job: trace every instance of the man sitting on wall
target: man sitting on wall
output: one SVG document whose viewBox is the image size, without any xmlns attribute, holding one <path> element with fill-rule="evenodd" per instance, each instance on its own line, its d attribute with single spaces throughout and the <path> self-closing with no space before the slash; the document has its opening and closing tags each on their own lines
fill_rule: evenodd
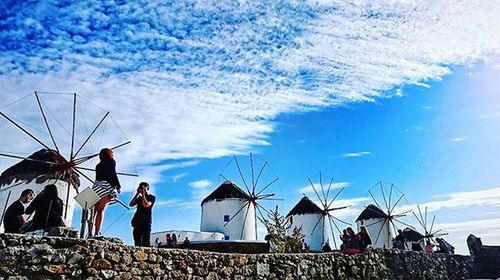
<svg viewBox="0 0 500 280">
<path fill-rule="evenodd" d="M 33 190 L 27 189 L 22 192 L 20 197 L 8 207 L 5 213 L 4 219 L 3 221 L 4 225 L 5 233 L 19 233 L 19 230 L 26 221 L 24 204 L 26 204 L 32 201 L 34 194 Z"/>
</svg>

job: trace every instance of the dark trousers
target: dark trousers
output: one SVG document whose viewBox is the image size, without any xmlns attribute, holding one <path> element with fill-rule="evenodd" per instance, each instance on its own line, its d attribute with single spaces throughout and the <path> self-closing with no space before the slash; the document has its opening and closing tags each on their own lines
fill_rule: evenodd
<svg viewBox="0 0 500 280">
<path fill-rule="evenodd" d="M 139 246 L 150 247 L 151 226 L 146 226 L 142 227 L 134 227 L 133 230 L 133 235 L 135 246 Z"/>
</svg>

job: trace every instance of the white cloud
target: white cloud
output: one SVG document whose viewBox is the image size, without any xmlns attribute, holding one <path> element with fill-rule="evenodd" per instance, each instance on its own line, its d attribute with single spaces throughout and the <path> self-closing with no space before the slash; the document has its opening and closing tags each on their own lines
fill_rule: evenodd
<svg viewBox="0 0 500 280">
<path fill-rule="evenodd" d="M 461 254 L 468 254 L 468 248 L 466 242 L 467 237 L 471 234 L 481 238 L 484 245 L 496 245 L 500 244 L 500 229 L 498 226 L 500 219 L 496 218 L 492 219 L 486 219 L 478 218 L 478 219 L 449 223 L 442 223 L 436 224 L 435 228 L 442 229 L 444 233 L 449 233 L 449 236 L 444 236 L 444 238 L 456 247 L 456 251 Z"/>
<path fill-rule="evenodd" d="M 189 173 L 185 172 L 184 173 L 180 173 L 172 176 L 172 179 L 174 183 L 176 183 L 183 178 L 189 175 Z"/>
<path fill-rule="evenodd" d="M 198 165 L 200 161 L 194 160 L 190 160 L 188 161 L 182 161 L 174 163 L 163 164 L 157 165 L 145 165 L 139 166 L 138 171 L 143 181 L 148 181 L 152 186 L 153 184 L 163 182 L 163 172 L 176 169 Z M 116 163 L 119 164 L 120 162 Z"/>
<path fill-rule="evenodd" d="M 456 142 L 462 142 L 466 140 L 466 138 L 464 137 L 455 137 L 451 139 L 451 141 Z"/>
<path fill-rule="evenodd" d="M 500 207 L 500 187 L 491 188 L 475 191 L 471 191 L 457 192 L 433 196 L 432 198 L 438 200 L 430 201 L 424 201 L 419 203 L 403 205 L 396 207 L 393 213 L 398 213 L 410 210 L 412 210 L 418 213 L 417 204 L 423 212 L 426 206 L 429 213 L 447 209 L 462 209 L 468 207 L 477 206 Z"/>
<path fill-rule="evenodd" d="M 204 189 L 209 187 L 212 186 L 212 182 L 208 180 L 204 179 L 202 180 L 200 180 L 192 182 L 189 183 L 189 186 L 195 189 Z"/>
<path fill-rule="evenodd" d="M 359 157 L 367 155 L 370 155 L 371 153 L 372 152 L 364 151 L 362 152 L 355 152 L 345 153 L 341 156 L 344 157 Z"/>
<path fill-rule="evenodd" d="M 181 203 L 181 200 L 177 199 L 171 199 L 167 200 L 159 200 L 155 202 L 155 207 L 159 208 L 160 207 L 173 207 Z"/>
<path fill-rule="evenodd" d="M 214 190 L 210 188 L 213 184 L 211 181 L 204 179 L 202 180 L 195 181 L 188 184 L 191 188 L 190 195 L 187 199 L 183 199 L 183 200 L 175 198 L 164 202 L 164 207 L 172 207 L 182 209 L 195 209 L 200 207 L 201 202 L 207 195 Z"/>
</svg>

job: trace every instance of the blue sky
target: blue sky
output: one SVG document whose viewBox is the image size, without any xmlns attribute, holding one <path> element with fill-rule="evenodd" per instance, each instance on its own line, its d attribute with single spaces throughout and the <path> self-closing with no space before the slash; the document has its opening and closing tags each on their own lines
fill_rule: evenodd
<svg viewBox="0 0 500 280">
<path fill-rule="evenodd" d="M 29 100 L 10 106 L 6 105 L 33 91 L 78 92 L 86 101 L 86 123 L 95 123 L 106 109 L 114 116 L 102 142 L 95 140 L 94 146 L 130 139 L 134 145 L 117 155 L 119 169 L 129 171 L 137 169 L 142 178 L 126 181 L 123 200 L 128 200 L 139 179 L 151 181 L 159 200 L 155 210 L 155 229 L 199 229 L 199 201 L 220 182 L 219 174 L 234 155 L 255 154 L 258 161 L 268 160 L 272 169 L 267 176 L 280 178 L 275 191 L 285 200 L 279 204 L 285 214 L 307 190 L 307 177 L 317 183 L 319 172 L 347 187 L 340 199 L 353 206 L 339 215 L 352 222 L 367 201 L 368 190 L 378 181 L 393 182 L 405 196 L 406 208 L 415 204 L 430 205 L 441 227 L 451 233 L 449 239 L 465 252 L 464 237 L 470 232 L 478 233 L 486 242 L 499 243 L 498 210 L 500 203 L 497 167 L 500 115 L 498 98 L 500 65 L 499 2 L 486 1 L 379 1 L 375 4 L 341 1 L 221 1 L 214 3 L 203 1 L 166 1 L 162 3 L 136 2 L 131 3 L 109 2 L 96 3 L 45 1 L 34 3 L 7 1 L 0 2 L 0 109 L 35 127 L 43 127 Z M 1 150 L 27 154 L 39 147 L 4 123 L 0 127 L 9 135 L 0 139 Z M 106 233 L 120 236 L 129 242 L 128 220 L 132 215 L 116 207 L 109 210 L 107 224 L 119 219 Z M 69 120 L 71 99 L 49 96 L 46 105 L 65 109 L 53 111 L 59 119 Z M 3 169 L 15 162 L 3 158 L 0 165 Z M 79 139 L 85 139 L 83 125 L 78 132 Z"/>
</svg>

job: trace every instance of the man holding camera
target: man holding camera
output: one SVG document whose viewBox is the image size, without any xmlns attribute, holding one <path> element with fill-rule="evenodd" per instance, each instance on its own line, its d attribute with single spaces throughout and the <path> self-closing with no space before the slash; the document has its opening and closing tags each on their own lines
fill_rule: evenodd
<svg viewBox="0 0 500 280">
<path fill-rule="evenodd" d="M 135 246 L 143 246 L 150 247 L 150 241 L 152 218 L 152 208 L 155 202 L 156 198 L 154 195 L 148 193 L 149 191 L 149 184 L 146 182 L 141 182 L 139 186 L 135 195 L 130 202 L 129 206 L 133 206 L 137 205 L 136 211 L 131 221 L 133 229 L 133 235 Z"/>
</svg>

